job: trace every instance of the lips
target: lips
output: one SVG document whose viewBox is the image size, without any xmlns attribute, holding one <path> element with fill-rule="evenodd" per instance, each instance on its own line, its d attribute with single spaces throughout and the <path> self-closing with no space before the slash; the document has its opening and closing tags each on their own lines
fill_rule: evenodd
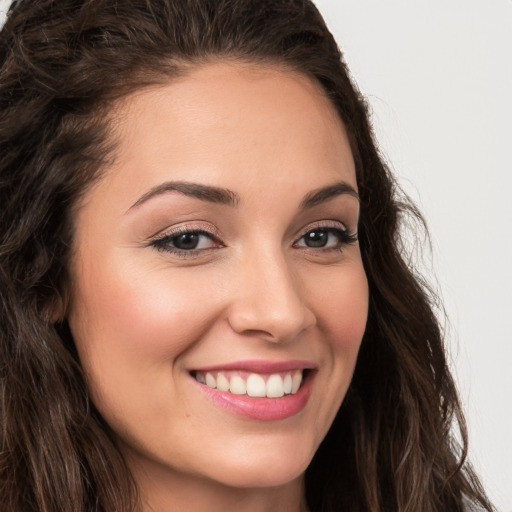
<svg viewBox="0 0 512 512">
<path fill-rule="evenodd" d="M 284 419 L 293 416 L 301 411 L 306 405 L 313 385 L 315 364 L 293 361 L 280 363 L 255 361 L 248 361 L 213 367 L 191 370 L 190 374 L 199 385 L 201 390 L 215 403 L 235 414 L 253 419 L 266 420 Z"/>
</svg>

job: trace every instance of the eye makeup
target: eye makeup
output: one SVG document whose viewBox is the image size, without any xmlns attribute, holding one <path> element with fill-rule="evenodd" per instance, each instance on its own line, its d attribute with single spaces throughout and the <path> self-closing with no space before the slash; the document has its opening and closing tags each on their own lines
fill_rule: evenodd
<svg viewBox="0 0 512 512">
<path fill-rule="evenodd" d="M 225 246 L 216 230 L 207 230 L 202 227 L 197 227 L 193 225 L 182 225 L 154 238 L 146 245 L 182 258 L 191 258 L 208 253 L 213 250 L 224 248 Z M 341 223 L 336 221 L 319 221 L 303 230 L 299 238 L 293 243 L 292 247 L 316 252 L 341 251 L 346 246 L 357 242 L 357 233 L 352 233 Z"/>
<path fill-rule="evenodd" d="M 224 247 L 217 234 L 216 230 L 207 230 L 202 227 L 198 227 L 191 225 L 182 225 L 152 239 L 147 245 L 156 249 L 162 251 L 181 257 L 193 257 L 211 250 Z"/>
<path fill-rule="evenodd" d="M 322 251 L 336 250 L 340 251 L 346 246 L 357 242 L 358 238 L 356 233 L 350 232 L 343 224 L 338 221 L 322 221 L 308 226 L 299 239 L 294 243 L 294 247 L 299 247 L 316 250 L 324 250 Z"/>
</svg>

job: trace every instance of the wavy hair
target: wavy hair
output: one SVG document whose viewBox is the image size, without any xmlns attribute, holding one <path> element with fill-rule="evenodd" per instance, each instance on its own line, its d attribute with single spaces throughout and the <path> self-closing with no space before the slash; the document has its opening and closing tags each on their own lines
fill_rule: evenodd
<svg viewBox="0 0 512 512">
<path fill-rule="evenodd" d="M 107 163 L 115 159 L 116 142 L 111 135 L 112 109 L 115 101 L 144 86 L 165 82 L 210 59 L 230 59 L 283 66 L 305 74 L 320 83 L 346 127 L 355 161 L 361 206 L 360 245 L 370 291 L 368 322 L 350 389 L 331 428 L 306 473 L 306 496 L 311 511 L 384 512 L 457 512 L 472 503 L 488 511 L 493 510 L 466 459 L 467 434 L 455 387 L 446 362 L 435 296 L 410 266 L 402 248 L 401 225 L 409 216 L 422 217 L 404 198 L 376 149 L 365 101 L 351 80 L 340 51 L 315 6 L 307 0 L 24 0 L 11 13 L 0 35 L 0 509 L 12 512 L 126 512 L 139 510 L 136 485 L 114 441 L 113 434 L 90 400 L 83 374 L 65 318 L 51 318 L 57 304 L 65 310 L 70 282 L 68 271 L 73 234 L 74 209 L 85 190 L 100 177 Z"/>
</svg>

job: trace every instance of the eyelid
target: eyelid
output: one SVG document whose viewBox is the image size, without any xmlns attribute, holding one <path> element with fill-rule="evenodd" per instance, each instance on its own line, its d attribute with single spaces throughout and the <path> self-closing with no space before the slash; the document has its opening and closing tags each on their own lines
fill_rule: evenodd
<svg viewBox="0 0 512 512">
<path fill-rule="evenodd" d="M 342 221 L 324 220 L 315 222 L 309 225 L 302 231 L 302 235 L 293 243 L 293 247 L 298 250 L 306 251 L 306 253 L 320 257 L 324 257 L 329 255 L 342 253 L 349 246 L 358 242 L 358 235 L 357 230 L 350 230 Z M 330 236 L 334 236 L 337 241 L 334 245 L 327 243 L 325 245 L 313 246 L 309 246 L 305 240 L 308 233 L 318 231 L 330 232 Z"/>
<path fill-rule="evenodd" d="M 213 225 L 208 222 L 198 221 L 194 221 L 190 223 L 182 223 L 176 226 L 171 227 L 161 231 L 149 238 L 146 245 L 178 255 L 189 256 L 194 256 L 205 253 L 212 249 L 217 248 L 224 247 L 221 235 L 218 229 Z M 313 222 L 302 229 L 296 237 L 292 245 L 296 246 L 310 231 L 317 229 L 334 230 L 342 233 L 347 237 L 354 239 L 350 240 L 341 241 L 341 245 L 346 245 L 352 241 L 357 241 L 357 231 L 351 232 L 344 223 L 338 220 L 328 219 Z M 184 250 L 176 247 L 173 248 L 170 241 L 174 238 L 186 233 L 194 233 L 203 235 L 211 238 L 212 242 L 216 244 L 216 247 Z"/>
<path fill-rule="evenodd" d="M 335 220 L 329 219 L 325 219 L 327 220 L 318 221 L 311 223 L 301 230 L 294 243 L 295 243 L 303 237 L 312 230 L 321 228 L 326 229 L 330 228 L 340 230 L 348 233 L 349 229 L 343 222 Z"/>
<path fill-rule="evenodd" d="M 211 236 L 214 239 L 219 242 L 221 241 L 221 234 L 217 228 L 209 223 L 195 221 L 191 223 L 182 223 L 176 226 L 173 226 L 160 231 L 156 234 L 148 238 L 148 245 L 163 239 L 181 235 L 182 234 L 193 232 L 199 233 Z M 206 223 L 209 227 L 204 227 Z"/>
<path fill-rule="evenodd" d="M 215 250 L 220 249 L 224 247 L 218 229 L 214 226 L 208 223 L 208 227 L 204 228 L 204 223 L 199 223 L 197 221 L 190 223 L 184 223 L 159 232 L 159 234 L 153 236 L 144 246 L 155 249 L 173 257 L 194 262 L 199 256 L 206 256 L 210 254 Z M 208 247 L 191 249 L 182 249 L 178 247 L 174 247 L 172 243 L 172 239 L 186 233 L 196 233 L 211 239 L 212 246 Z"/>
</svg>

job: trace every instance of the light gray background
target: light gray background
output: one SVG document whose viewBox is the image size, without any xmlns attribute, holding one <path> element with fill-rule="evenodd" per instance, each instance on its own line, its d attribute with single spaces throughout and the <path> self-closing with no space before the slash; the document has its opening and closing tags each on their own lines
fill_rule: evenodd
<svg viewBox="0 0 512 512">
<path fill-rule="evenodd" d="M 512 0 L 317 0 L 317 4 L 342 48 L 355 80 L 370 101 L 377 135 L 381 148 L 404 187 L 419 204 L 429 224 L 433 240 L 433 268 L 450 320 L 449 343 L 452 364 L 467 414 L 470 432 L 470 456 L 500 512 L 512 512 L 512 291 L 512 4 Z M 0 21 L 9 1 L 0 0 Z"/>
</svg>

